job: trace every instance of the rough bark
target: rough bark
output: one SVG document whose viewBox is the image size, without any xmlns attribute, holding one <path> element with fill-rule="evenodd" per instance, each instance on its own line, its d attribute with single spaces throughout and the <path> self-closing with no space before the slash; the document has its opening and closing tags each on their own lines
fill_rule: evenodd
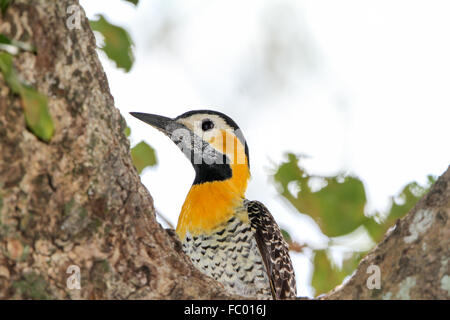
<svg viewBox="0 0 450 320">
<path fill-rule="evenodd" d="M 124 134 L 124 122 L 109 91 L 108 82 L 96 54 L 95 39 L 83 14 L 80 28 L 70 30 L 66 27 L 67 7 L 79 3 L 74 0 L 42 1 L 16 0 L 0 18 L 0 32 L 13 39 L 33 43 L 38 53 L 22 52 L 13 59 L 20 77 L 48 96 L 50 112 L 55 124 L 55 134 L 50 143 L 44 143 L 26 129 L 20 98 L 12 92 L 0 74 L 0 298 L 109 299 L 141 298 L 146 299 L 201 299 L 230 298 L 216 282 L 200 274 L 181 251 L 180 244 L 172 233 L 165 230 L 156 222 L 152 198 L 141 182 L 130 158 L 129 143 Z M 448 222 L 450 191 L 450 174 L 448 170 L 438 181 L 429 193 L 363 261 L 351 280 L 325 297 L 333 299 L 366 298 L 449 298 L 448 260 L 450 236 Z M 374 262 L 382 271 L 381 290 L 366 289 L 367 266 Z M 81 271 L 81 290 L 66 288 L 69 265 L 78 265 Z"/>
<path fill-rule="evenodd" d="M 223 289 L 214 281 L 201 275 L 180 251 L 180 245 L 156 222 L 152 198 L 141 182 L 131 162 L 128 139 L 124 135 L 124 121 L 114 104 L 105 75 L 96 53 L 96 44 L 87 19 L 83 14 L 81 28 L 70 30 L 66 27 L 68 6 L 79 3 L 72 0 L 44 1 L 16 0 L 0 19 L 0 32 L 12 39 L 33 43 L 38 53 L 23 52 L 14 58 L 15 67 L 23 79 L 48 96 L 50 112 L 55 124 L 55 134 L 49 144 L 42 142 L 26 129 L 20 98 L 13 94 L 0 74 L 0 298 L 100 298 L 111 299 L 134 298 L 224 298 Z M 81 290 L 67 290 L 67 268 L 71 265 L 78 265 L 81 271 Z"/>
</svg>

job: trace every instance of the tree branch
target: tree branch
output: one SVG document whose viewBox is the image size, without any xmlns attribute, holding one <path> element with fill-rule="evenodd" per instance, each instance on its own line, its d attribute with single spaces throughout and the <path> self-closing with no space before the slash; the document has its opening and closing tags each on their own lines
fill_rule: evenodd
<svg viewBox="0 0 450 320">
<path fill-rule="evenodd" d="M 448 299 L 450 295 L 450 283 L 449 266 L 450 250 L 450 230 L 448 220 L 450 208 L 450 167 L 446 172 L 439 178 L 429 191 L 404 218 L 398 220 L 394 227 L 390 229 L 381 242 L 362 260 L 353 276 L 345 283 L 321 298 L 326 299 Z M 377 267 L 380 272 L 380 289 L 374 288 L 371 281 Z"/>
</svg>

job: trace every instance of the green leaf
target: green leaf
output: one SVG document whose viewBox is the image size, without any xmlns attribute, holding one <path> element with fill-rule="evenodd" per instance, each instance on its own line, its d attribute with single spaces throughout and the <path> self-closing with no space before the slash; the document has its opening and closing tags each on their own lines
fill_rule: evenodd
<svg viewBox="0 0 450 320">
<path fill-rule="evenodd" d="M 327 254 L 327 250 L 316 250 L 313 262 L 314 270 L 311 283 L 315 290 L 316 296 L 327 292 L 332 289 L 338 285 L 342 282 L 343 278 L 338 269 L 333 266 Z"/>
<path fill-rule="evenodd" d="M 50 141 L 50 140 L 54 133 L 54 127 L 52 119 L 49 112 L 47 101 L 47 97 L 33 88 L 28 86 L 22 86 L 21 93 L 22 100 L 22 104 L 24 109 L 26 122 L 28 127 L 35 135 L 41 139 L 46 142 Z"/>
<path fill-rule="evenodd" d="M 131 131 L 130 127 L 127 126 L 124 131 L 125 136 L 128 137 L 131 135 Z"/>
<path fill-rule="evenodd" d="M 342 279 L 341 284 L 345 277 L 346 277 L 352 274 L 357 268 L 359 264 L 362 259 L 367 253 L 369 251 L 361 252 L 355 252 L 351 253 L 343 260 L 342 267 L 339 272 Z"/>
<path fill-rule="evenodd" d="M 4 77 L 6 82 L 11 89 L 14 93 L 19 94 L 21 89 L 22 84 L 20 82 L 15 73 L 13 66 L 13 57 L 8 53 L 4 52 L 0 52 L 0 70 L 2 73 Z"/>
<path fill-rule="evenodd" d="M 389 212 L 388 219 L 395 220 L 403 216 L 407 213 L 428 190 L 429 186 L 427 187 L 420 186 L 417 182 L 412 182 L 405 186 L 398 196 L 392 199 L 392 205 Z"/>
<path fill-rule="evenodd" d="M 139 1 L 140 0 L 124 0 L 131 3 L 135 5 L 136 7 L 137 5 Z"/>
<path fill-rule="evenodd" d="M 341 283 L 349 275 L 356 269 L 361 259 L 365 253 L 353 253 L 343 261 L 341 269 L 333 265 L 329 257 L 327 250 L 316 250 L 313 262 L 314 270 L 311 283 L 315 290 L 316 296 L 327 292 L 331 290 Z"/>
<path fill-rule="evenodd" d="M 131 150 L 131 155 L 133 163 L 135 166 L 140 175 L 144 168 L 155 165 L 157 161 L 156 160 L 156 155 L 154 149 L 149 146 L 148 144 L 143 141 L 134 146 Z"/>
<path fill-rule="evenodd" d="M 275 180 L 280 183 L 283 190 L 287 190 L 288 184 L 292 181 L 297 181 L 302 184 L 301 188 L 305 187 L 302 182 L 304 182 L 304 178 L 306 174 L 304 170 L 298 166 L 299 159 L 293 153 L 287 154 L 288 160 L 287 162 L 281 164 L 278 169 L 274 176 Z"/>
<path fill-rule="evenodd" d="M 3 14 L 4 14 L 9 6 L 12 2 L 12 0 L 0 0 L 0 9 L 2 13 Z"/>
<path fill-rule="evenodd" d="M 374 218 L 380 215 L 378 213 L 374 215 L 374 217 L 367 218 L 365 222 L 364 221 L 364 226 L 372 239 L 376 242 L 379 242 L 389 227 L 389 225 L 385 223 L 381 223 L 377 222 Z"/>
<path fill-rule="evenodd" d="M 92 29 L 102 34 L 104 38 L 104 44 L 101 48 L 110 59 L 115 62 L 117 67 L 123 69 L 127 72 L 130 71 L 134 61 L 133 48 L 133 43 L 127 31 L 122 28 L 112 24 L 107 21 L 104 16 L 98 15 L 98 20 L 91 20 L 90 23 Z"/>
<path fill-rule="evenodd" d="M 11 40 L 2 34 L 0 34 L 0 50 L 3 51 L 7 52 L 13 55 L 16 55 L 19 51 L 19 49 L 11 44 Z"/>
<path fill-rule="evenodd" d="M 389 228 L 393 225 L 397 219 L 401 218 L 409 212 L 415 205 L 429 190 L 432 184 L 436 181 L 436 177 L 429 175 L 427 178 L 427 182 L 423 187 L 416 182 L 412 182 L 406 185 L 397 196 L 391 198 L 391 205 L 387 214 L 384 218 L 380 218 L 382 215 L 378 213 L 373 217 L 378 217 L 381 222 L 377 223 L 373 218 L 367 219 L 364 224 L 365 227 L 375 242 L 379 242 L 382 238 L 387 230 Z"/>
<path fill-rule="evenodd" d="M 7 37 L 4 35 L 0 33 L 0 43 L 11 44 L 11 40 Z"/>
<path fill-rule="evenodd" d="M 10 39 L 3 34 L 0 33 L 0 50 L 2 50 L 6 51 L 11 54 L 16 55 L 19 51 L 19 49 L 25 51 L 36 53 L 36 48 L 32 45 L 24 42 L 11 39 Z"/>
<path fill-rule="evenodd" d="M 364 209 L 366 202 L 365 190 L 363 184 L 358 178 L 352 177 L 338 178 L 332 177 L 326 179 L 327 185 L 319 191 L 311 194 L 311 196 L 316 198 L 319 205 L 320 211 L 314 214 L 320 217 L 317 219 L 324 233 L 331 237 L 343 235 L 353 231 L 360 226 L 365 219 L 364 213 Z"/>
<path fill-rule="evenodd" d="M 288 162 L 281 164 L 274 176 L 275 181 L 279 183 L 282 189 L 282 195 L 296 207 L 299 212 L 306 214 L 312 217 L 320 227 L 323 233 L 330 237 L 340 236 L 351 232 L 357 228 L 367 219 L 364 215 L 364 208 L 366 204 L 366 196 L 363 183 L 358 178 L 349 176 L 319 177 L 309 175 L 298 164 L 299 159 L 294 154 L 288 154 Z M 314 179 L 319 179 L 326 185 L 317 191 L 313 191 L 310 186 Z M 288 187 L 290 183 L 295 183 L 300 190 L 297 194 L 292 194 Z"/>
<path fill-rule="evenodd" d="M 11 89 L 13 93 L 20 95 L 25 116 L 27 126 L 37 137 L 46 142 L 49 142 L 54 132 L 54 126 L 48 108 L 47 97 L 31 87 L 22 83 L 18 78 L 13 66 L 13 59 L 11 55 L 4 52 L 0 52 L 0 70 L 4 77 L 6 82 Z"/>
</svg>

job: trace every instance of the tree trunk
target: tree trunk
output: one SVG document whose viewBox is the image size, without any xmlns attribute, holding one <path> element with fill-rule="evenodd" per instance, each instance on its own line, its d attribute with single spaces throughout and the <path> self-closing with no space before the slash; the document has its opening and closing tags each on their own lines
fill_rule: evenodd
<svg viewBox="0 0 450 320">
<path fill-rule="evenodd" d="M 15 0 L 0 18 L 0 32 L 10 38 L 33 44 L 38 53 L 22 52 L 14 57 L 14 65 L 20 77 L 48 97 L 49 110 L 55 125 L 55 134 L 49 143 L 43 142 L 27 129 L 20 97 L 13 92 L 0 74 L 0 298 L 103 299 L 192 299 L 234 298 L 225 293 L 221 285 L 197 271 L 182 252 L 180 244 L 173 232 L 166 231 L 156 221 L 152 198 L 141 182 L 131 161 L 128 139 L 124 135 L 125 122 L 116 108 L 96 52 L 95 40 L 83 11 L 79 27 L 69 28 L 67 22 L 70 17 L 68 8 L 79 3 L 75 0 L 41 1 Z M 450 174 L 448 170 L 437 182 L 430 192 L 362 262 L 351 280 L 325 297 L 333 299 L 364 298 L 449 298 L 448 264 L 450 235 L 447 221 L 450 195 Z M 366 283 L 370 274 L 365 272 L 372 263 L 381 269 L 381 289 L 368 289 Z M 70 278 L 80 269 L 81 289 L 72 288 Z"/>
<path fill-rule="evenodd" d="M 144 186 L 131 162 L 129 142 L 124 133 L 125 122 L 114 105 L 105 74 L 97 56 L 95 39 L 83 12 L 80 27 L 71 29 L 66 26 L 69 15 L 66 9 L 79 2 L 72 0 L 45 1 L 15 0 L 0 19 L 0 32 L 12 39 L 33 43 L 38 53 L 23 52 L 14 58 L 14 65 L 21 77 L 48 97 L 50 110 L 55 126 L 55 133 L 50 143 L 44 143 L 26 129 L 20 97 L 13 94 L 0 75 L 0 271 L 0 298 L 96 298 L 113 299 L 136 298 L 188 298 L 226 298 L 221 286 L 195 269 L 181 250 L 180 243 L 156 222 L 152 198 Z M 67 288 L 68 267 L 72 265 L 79 266 L 81 273 L 81 290 Z"/>
</svg>

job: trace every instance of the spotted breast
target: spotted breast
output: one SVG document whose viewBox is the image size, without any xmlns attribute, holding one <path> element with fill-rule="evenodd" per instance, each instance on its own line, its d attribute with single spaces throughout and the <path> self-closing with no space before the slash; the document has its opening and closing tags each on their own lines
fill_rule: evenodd
<svg viewBox="0 0 450 320">
<path fill-rule="evenodd" d="M 248 219 L 240 219 L 240 213 L 248 218 L 247 208 L 242 206 L 237 214 L 227 221 L 226 226 L 209 235 L 201 235 L 191 236 L 188 232 L 183 242 L 183 249 L 190 258 L 195 266 L 204 273 L 222 283 L 229 292 L 248 297 L 255 297 L 264 299 L 268 299 L 272 298 L 271 288 L 268 276 L 258 246 L 255 236 L 255 230 Z"/>
</svg>

